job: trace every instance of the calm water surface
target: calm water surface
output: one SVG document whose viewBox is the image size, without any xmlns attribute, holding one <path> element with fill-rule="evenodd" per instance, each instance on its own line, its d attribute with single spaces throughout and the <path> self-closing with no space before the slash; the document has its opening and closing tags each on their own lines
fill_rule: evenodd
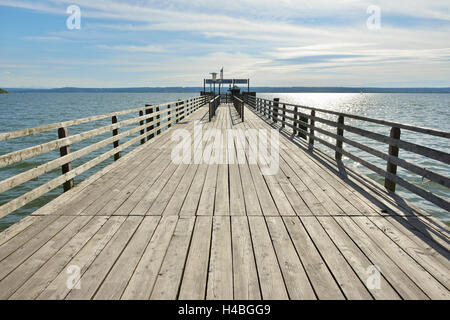
<svg viewBox="0 0 450 320">
<path fill-rule="evenodd" d="M 197 96 L 197 93 L 45 93 L 24 93 L 16 94 L 0 95 L 0 131 L 5 132 L 94 115 L 140 107 L 146 104 L 157 104 Z M 450 131 L 450 94 L 363 94 L 341 93 L 300 93 L 292 94 L 280 93 L 258 94 L 258 96 L 272 99 L 278 97 L 282 101 L 394 121 Z M 61 186 L 0 220 L 0 230 L 4 229 L 61 194 Z M 0 155 L 55 139 L 58 133 L 54 130 L 49 132 L 12 140 L 0 142 Z M 40 156 L 23 161 L 5 168 L 0 168 L 0 180 L 4 179 L 42 164 L 59 156 L 59 149 Z M 0 195 L 0 205 L 60 175 L 60 168 L 55 170 L 23 185 L 19 186 Z M 449 140 L 426 136 L 402 131 L 402 139 L 447 152 L 450 150 Z M 428 181 L 399 168 L 398 174 L 410 181 L 445 198 L 450 198 L 449 189 Z M 449 166 L 400 150 L 400 157 L 450 177 Z M 450 221 L 449 213 L 398 187 L 398 192 L 404 197 L 445 221 Z M 67 128 L 70 134 L 74 134 L 104 125 L 110 124 L 110 118 Z M 347 150 L 385 170 L 386 164 L 383 160 L 346 145 Z M 357 135 L 345 133 L 346 136 L 360 142 L 367 143 L 383 152 L 387 152 L 387 146 Z M 73 168 L 109 150 L 112 146 L 107 146 L 73 162 Z M 76 184 L 112 162 L 111 158 L 74 179 Z M 74 151 L 111 136 L 109 133 L 73 145 L 70 150 Z M 343 158 L 345 162 L 378 181 L 383 182 L 382 178 L 349 159 Z M 391 128 L 375 125 L 364 125 L 365 129 L 388 135 Z M 137 114 L 119 117 L 119 121 L 137 116 Z M 345 121 L 350 124 L 362 127 L 359 121 Z M 331 138 L 321 137 L 335 143 Z M 328 151 L 326 147 L 320 146 L 323 150 Z M 334 132 L 336 128 L 327 128 Z M 132 127 L 120 128 L 126 130 Z"/>
</svg>

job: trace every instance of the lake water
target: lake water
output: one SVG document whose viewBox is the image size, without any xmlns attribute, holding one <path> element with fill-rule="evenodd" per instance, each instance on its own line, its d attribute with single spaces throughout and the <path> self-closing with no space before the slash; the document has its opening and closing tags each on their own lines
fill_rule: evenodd
<svg viewBox="0 0 450 320">
<path fill-rule="evenodd" d="M 0 96 L 0 131 L 5 132 L 94 115 L 140 107 L 146 104 L 157 104 L 197 96 L 197 93 L 17 93 Z M 277 96 L 282 101 L 394 121 L 450 131 L 450 94 L 371 94 L 337 93 L 265 93 L 258 96 L 272 99 Z M 12 140 L 0 142 L 0 155 L 55 139 L 57 135 L 56 130 L 49 132 Z M 62 191 L 60 187 L 0 220 L 0 230 L 4 229 L 59 195 Z M 59 149 L 46 154 L 0 169 L 0 180 L 4 179 L 42 164 L 59 156 Z M 23 185 L 19 186 L 0 195 L 0 205 L 60 175 L 60 168 L 53 171 Z M 447 152 L 450 150 L 450 140 L 402 131 L 402 139 Z M 440 209 L 398 186 L 397 193 L 446 222 L 450 221 L 450 215 L 446 210 Z M 400 157 L 450 177 L 450 169 L 448 165 L 400 150 Z M 419 177 L 399 168 L 398 174 L 408 180 L 447 199 L 450 198 L 450 190 L 433 182 L 424 181 Z M 386 165 L 385 161 L 349 146 L 343 146 L 350 152 L 384 169 Z M 110 118 L 68 128 L 71 135 L 103 125 L 110 124 Z M 386 152 L 387 146 L 360 136 L 346 133 L 347 137 L 368 144 L 381 151 Z M 344 157 L 344 162 L 380 182 L 384 182 L 382 178 L 356 163 Z M 70 146 L 72 151 L 78 150 L 88 145 L 109 137 L 109 133 Z M 71 163 L 75 167 L 110 149 L 110 145 Z M 112 162 L 112 158 L 98 165 L 74 180 L 77 183 Z M 373 124 L 369 126 L 365 125 L 364 129 L 374 131 L 388 136 L 390 128 Z M 135 114 L 119 117 L 119 121 L 138 116 Z M 358 127 L 359 121 L 345 122 Z M 325 151 L 330 151 L 326 147 L 316 144 Z M 317 135 L 334 143 L 333 139 Z M 328 128 L 334 132 L 336 128 Z"/>
</svg>

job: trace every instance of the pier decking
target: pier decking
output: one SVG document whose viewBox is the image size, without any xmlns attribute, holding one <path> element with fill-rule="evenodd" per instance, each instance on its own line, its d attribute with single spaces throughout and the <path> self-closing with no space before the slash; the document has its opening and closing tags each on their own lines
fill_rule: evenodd
<svg viewBox="0 0 450 320">
<path fill-rule="evenodd" d="M 262 118 L 250 108 L 245 107 L 245 122 L 241 120 L 233 105 L 223 103 L 216 109 L 216 116 L 209 122 L 207 107 L 200 108 L 155 138 L 144 144 L 0 234 L 0 299 L 429 299 L 450 299 L 449 229 L 437 220 L 412 206 L 371 179 L 346 167 L 319 150 L 310 152 L 304 140 L 293 136 L 285 129 L 280 129 L 280 168 L 276 175 L 263 175 L 259 166 L 248 161 L 244 164 L 176 164 L 171 161 L 171 134 L 173 129 L 185 129 L 193 133 L 194 121 L 199 120 L 205 129 L 254 129 L 278 127 Z M 67 284 L 79 274 L 79 288 Z M 201 147 L 192 139 L 192 149 Z M 377 269 L 381 276 L 377 285 Z"/>
</svg>

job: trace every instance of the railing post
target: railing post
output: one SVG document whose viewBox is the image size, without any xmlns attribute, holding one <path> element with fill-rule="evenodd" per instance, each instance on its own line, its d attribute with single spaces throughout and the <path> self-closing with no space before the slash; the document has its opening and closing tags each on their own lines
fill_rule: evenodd
<svg viewBox="0 0 450 320">
<path fill-rule="evenodd" d="M 58 129 L 58 138 L 61 139 L 68 137 L 68 132 L 67 128 L 63 127 Z M 63 188 L 64 192 L 66 192 L 72 188 L 73 188 L 74 184 L 74 180 L 70 179 L 63 184 Z M 60 156 L 62 157 L 68 155 L 70 152 L 70 146 L 68 145 L 60 148 Z M 63 175 L 67 173 L 72 170 L 71 162 L 69 162 L 62 165 L 62 173 Z"/>
<path fill-rule="evenodd" d="M 147 108 L 145 111 L 146 115 L 152 114 L 153 112 L 153 108 Z M 150 126 L 148 126 L 146 130 L 148 132 L 152 130 L 153 130 L 154 126 L 152 125 Z M 153 133 L 148 136 L 147 137 L 147 141 L 148 141 L 155 136 L 154 135 Z M 151 118 L 146 119 L 146 123 L 149 123 L 153 121 L 153 117 L 149 117 Z M 153 105 L 146 104 L 145 106 L 148 107 Z"/>
<path fill-rule="evenodd" d="M 337 136 L 339 137 L 343 137 L 344 133 L 344 129 L 340 127 L 338 127 L 337 130 Z M 335 156 L 336 160 L 341 161 L 342 159 L 342 154 L 341 152 L 336 150 Z M 342 149 L 343 145 L 343 144 L 342 140 L 336 139 L 336 148 L 338 148 Z M 343 115 L 339 115 L 338 120 L 338 125 L 344 125 L 344 117 Z"/>
<path fill-rule="evenodd" d="M 286 116 L 286 106 L 287 105 L 283 104 L 282 113 L 283 114 L 282 119 L 283 123 L 282 121 L 282 128 L 285 128 Z"/>
<path fill-rule="evenodd" d="M 272 106 L 272 101 L 269 101 L 268 104 L 268 111 L 267 116 L 269 120 L 271 117 L 272 110 L 273 108 L 272 109 L 273 104 Z M 273 118 L 273 113 L 272 116 Z"/>
<path fill-rule="evenodd" d="M 179 122 L 179 118 L 180 114 L 178 113 L 179 111 L 179 107 L 178 107 L 180 103 L 178 102 L 176 102 L 176 122 L 174 123 L 178 123 Z"/>
<path fill-rule="evenodd" d="M 293 135 L 296 135 L 297 134 L 297 130 L 296 130 L 298 123 L 297 124 L 298 117 L 297 113 L 298 111 L 298 107 L 296 106 L 294 106 L 294 113 L 293 130 Z"/>
<path fill-rule="evenodd" d="M 278 117 L 279 98 L 274 98 L 273 109 L 272 120 L 276 123 L 277 123 Z"/>
<path fill-rule="evenodd" d="M 119 129 L 117 128 L 112 130 L 112 134 L 113 136 L 117 136 L 119 133 Z M 116 161 L 120 159 L 120 152 L 118 152 L 114 154 L 114 161 Z M 117 140 L 113 142 L 113 146 L 114 148 L 118 148 L 120 143 L 119 140 Z M 118 120 L 117 116 L 112 116 L 112 124 L 116 124 L 118 121 Z"/>
<path fill-rule="evenodd" d="M 311 125 L 310 130 L 309 143 L 311 149 L 314 145 L 314 132 L 315 120 L 312 118 L 310 120 L 310 125 Z M 311 117 L 316 117 L 315 116 L 315 110 L 311 110 Z"/>
<path fill-rule="evenodd" d="M 181 104 L 180 110 L 181 108 L 180 117 L 180 121 L 184 119 L 185 118 L 185 114 L 186 110 L 185 108 L 186 106 L 185 101 L 181 101 L 180 99 L 180 106 Z"/>
<path fill-rule="evenodd" d="M 302 125 L 302 123 L 306 123 L 308 122 L 308 118 L 301 115 L 300 114 L 298 118 L 299 120 L 298 128 L 304 131 L 302 132 L 302 131 L 299 130 L 298 132 L 298 136 L 306 140 L 307 138 L 307 134 L 303 132 L 307 132 L 307 127 L 306 125 Z"/>
<path fill-rule="evenodd" d="M 209 123 L 211 121 L 212 115 L 212 105 L 210 100 L 209 103 L 209 113 L 208 111 L 209 115 Z"/>
<path fill-rule="evenodd" d="M 245 104 L 243 101 L 239 104 L 241 104 L 241 119 L 243 123 L 244 121 L 244 114 L 245 108 Z"/>
<path fill-rule="evenodd" d="M 155 112 L 159 112 L 160 110 L 159 106 L 158 108 L 157 106 L 155 109 Z M 158 121 L 156 125 L 157 128 L 161 127 L 160 126 L 160 121 Z M 159 135 L 161 132 L 160 128 L 159 130 L 158 128 L 156 135 Z M 157 120 L 161 119 L 160 118 L 160 114 L 157 114 L 156 117 Z"/>
<path fill-rule="evenodd" d="M 145 137 L 143 137 L 140 141 L 141 145 L 145 143 L 146 141 Z M 142 111 L 139 111 L 139 117 L 143 117 L 144 115 L 144 111 L 140 110 Z M 143 136 L 145 133 L 145 129 L 141 129 L 140 131 L 140 135 Z M 144 124 L 145 123 L 144 120 L 141 120 L 139 123 L 140 126 L 142 127 Z"/>
<path fill-rule="evenodd" d="M 169 129 L 171 126 L 171 121 L 170 123 L 171 119 L 171 106 L 169 105 L 167 106 L 168 110 L 168 119 L 167 121 L 169 122 L 168 127 Z"/>
<path fill-rule="evenodd" d="M 392 127 L 390 133 L 390 137 L 399 141 L 401 132 L 400 128 L 396 127 Z M 391 174 L 396 175 L 397 171 L 397 165 L 393 163 L 388 160 L 387 165 L 387 167 L 386 171 Z M 390 157 L 398 157 L 399 152 L 399 148 L 396 146 L 390 144 L 388 152 Z M 385 187 L 389 190 L 393 192 L 395 192 L 396 187 L 396 183 L 387 178 L 385 178 Z"/>
</svg>

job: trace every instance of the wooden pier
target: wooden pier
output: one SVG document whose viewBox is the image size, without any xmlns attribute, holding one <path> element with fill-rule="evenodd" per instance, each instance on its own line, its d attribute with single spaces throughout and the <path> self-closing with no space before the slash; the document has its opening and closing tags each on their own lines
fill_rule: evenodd
<svg viewBox="0 0 450 320">
<path fill-rule="evenodd" d="M 0 193 L 63 165 L 61 176 L 0 207 L 0 218 L 54 188 L 64 185 L 66 192 L 0 234 L 0 299 L 333 299 L 450 299 L 449 228 L 429 214 L 407 202 L 394 193 L 396 183 L 406 183 L 395 175 L 394 166 L 403 164 L 394 145 L 389 148 L 388 182 L 386 187 L 344 165 L 339 159 L 346 154 L 344 132 L 353 128 L 344 123 L 342 114 L 336 121 L 336 158 L 331 157 L 317 146 L 321 139 L 315 135 L 321 129 L 314 124 L 321 120 L 313 108 L 307 115 L 276 100 L 270 101 L 245 95 L 220 104 L 207 96 L 73 121 L 0 135 L 0 141 L 105 118 L 112 118 L 112 124 L 80 135 L 69 136 L 62 129 L 59 139 L 28 150 L 0 157 L 2 167 L 60 147 L 61 157 L 17 176 L 0 182 Z M 176 128 L 187 130 L 194 136 L 194 124 L 197 120 L 202 124 L 204 132 L 212 128 L 224 132 L 228 129 L 275 129 L 280 132 L 279 169 L 275 175 L 263 175 L 260 165 L 248 161 L 249 150 L 245 148 L 246 162 L 228 164 L 186 163 L 176 164 L 170 159 L 173 147 L 172 134 Z M 71 153 L 68 145 L 102 132 L 112 132 L 111 138 Z M 113 145 L 112 150 L 74 169 L 70 164 L 74 159 L 105 145 Z M 114 162 L 73 187 L 74 178 L 100 161 L 112 157 Z M 206 147 L 208 135 L 202 140 L 190 139 L 191 150 Z M 121 122 L 116 118 L 130 111 L 139 114 L 138 118 Z M 427 193 L 430 200 L 445 207 L 447 200 Z M 132 132 L 119 132 L 120 126 L 138 123 Z M 449 179 L 431 172 L 427 176 L 448 184 Z M 135 143 L 139 146 L 121 157 L 120 152 Z M 118 141 L 133 133 L 140 134 L 124 144 Z M 448 160 L 437 150 L 430 157 Z M 235 140 L 233 158 L 241 147 Z M 394 132 L 387 142 L 400 138 Z M 431 130 L 431 134 L 450 135 Z"/>
</svg>

